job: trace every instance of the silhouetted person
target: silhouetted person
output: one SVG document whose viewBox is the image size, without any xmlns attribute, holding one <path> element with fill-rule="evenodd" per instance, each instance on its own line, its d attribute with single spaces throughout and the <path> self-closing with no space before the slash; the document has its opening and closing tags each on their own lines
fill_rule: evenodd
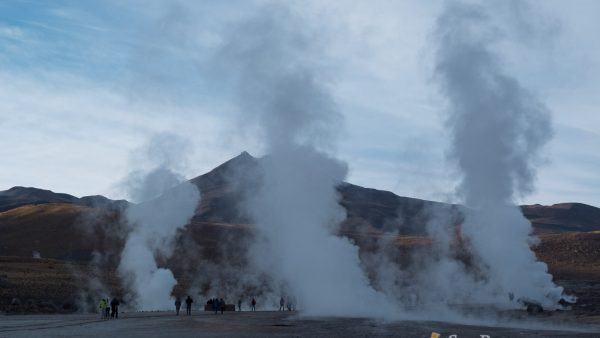
<svg viewBox="0 0 600 338">
<path fill-rule="evenodd" d="M 238 311 L 242 312 L 241 311 L 242 300 L 240 298 L 238 301 Z"/>
<path fill-rule="evenodd" d="M 217 298 L 211 300 L 212 304 L 212 308 L 215 314 L 217 314 L 218 310 L 219 302 Z"/>
<path fill-rule="evenodd" d="M 105 315 L 104 315 L 106 319 L 109 319 L 111 307 L 109 305 L 109 299 L 107 299 L 109 298 L 105 299 Z"/>
<path fill-rule="evenodd" d="M 176 297 L 178 298 L 176 299 L 174 304 L 176 309 L 176 315 L 179 315 L 181 304 L 182 304 L 181 301 L 180 297 Z"/>
<path fill-rule="evenodd" d="M 111 314 L 111 318 L 115 318 L 118 319 L 118 308 L 120 304 L 119 300 L 116 297 L 112 299 L 111 303 L 110 301 Z"/>
<path fill-rule="evenodd" d="M 223 298 L 222 297 L 219 301 L 219 305 L 221 313 L 222 314 L 223 314 L 225 307 L 225 302 Z"/>
<path fill-rule="evenodd" d="M 252 298 L 251 303 L 251 310 L 254 311 L 256 310 L 256 302 L 255 298 Z"/>
<path fill-rule="evenodd" d="M 188 295 L 185 301 L 186 305 L 186 311 L 187 315 L 191 315 L 191 308 L 193 301 L 193 299 Z"/>
<path fill-rule="evenodd" d="M 279 311 L 284 311 L 285 309 L 285 301 L 283 297 L 281 297 L 280 300 L 280 304 Z"/>
</svg>

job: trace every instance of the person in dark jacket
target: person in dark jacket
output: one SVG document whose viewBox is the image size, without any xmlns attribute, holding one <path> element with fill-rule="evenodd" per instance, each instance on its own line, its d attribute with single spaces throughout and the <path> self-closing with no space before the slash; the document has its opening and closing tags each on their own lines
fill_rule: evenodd
<svg viewBox="0 0 600 338">
<path fill-rule="evenodd" d="M 119 319 L 118 318 L 118 308 L 120 304 L 120 302 L 115 296 L 110 303 L 111 313 L 111 318 Z"/>
<path fill-rule="evenodd" d="M 219 299 L 215 298 L 211 300 L 212 307 L 212 311 L 213 310 L 216 315 L 218 311 L 218 305 L 219 307 L 218 300 Z"/>
<path fill-rule="evenodd" d="M 182 303 L 180 297 L 177 297 L 174 304 L 176 309 L 176 315 L 179 315 L 180 309 Z"/>
<path fill-rule="evenodd" d="M 252 298 L 251 305 L 251 310 L 254 311 L 256 310 L 256 302 L 255 298 Z"/>
<path fill-rule="evenodd" d="M 191 315 L 191 308 L 193 301 L 193 299 L 188 295 L 185 301 L 186 305 L 186 311 L 187 315 Z"/>
<path fill-rule="evenodd" d="M 240 298 L 238 301 L 238 311 L 242 312 L 241 311 L 242 300 Z"/>
<path fill-rule="evenodd" d="M 223 298 L 222 297 L 219 301 L 219 305 L 221 313 L 222 314 L 223 314 L 225 307 L 225 302 Z"/>
</svg>

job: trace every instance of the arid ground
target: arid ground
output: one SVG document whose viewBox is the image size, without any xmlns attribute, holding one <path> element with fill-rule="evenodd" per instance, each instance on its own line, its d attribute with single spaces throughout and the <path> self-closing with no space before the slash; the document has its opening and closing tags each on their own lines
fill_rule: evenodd
<svg viewBox="0 0 600 338">
<path fill-rule="evenodd" d="M 428 337 L 435 330 L 448 336 L 453 333 L 476 337 L 494 331 L 493 337 L 520 335 L 521 330 L 463 326 L 424 322 L 375 323 L 367 320 L 345 319 L 292 320 L 287 313 L 230 313 L 221 318 L 199 315 L 192 318 L 177 318 L 165 313 L 125 314 L 123 320 L 107 323 L 99 321 L 96 315 L 82 315 L 96 311 L 99 296 L 106 290 L 115 296 L 124 293 L 117 267 L 126 229 L 121 213 L 127 202 L 109 200 L 100 196 L 80 198 L 33 188 L 16 187 L 0 193 L 0 314 L 0 337 L 45 336 L 109 336 L 115 333 L 125 336 L 177 335 L 181 336 L 214 335 L 248 335 L 263 336 L 267 333 L 289 336 L 403 335 Z M 523 213 L 531 221 L 541 243 L 533 248 L 539 260 L 545 262 L 556 283 L 565 288 L 566 294 L 577 296 L 577 302 L 561 312 L 544 312 L 542 316 L 530 317 L 523 311 L 517 316 L 542 321 L 536 328 L 550 328 L 549 323 L 594 329 L 600 320 L 600 208 L 576 203 L 565 203 L 551 206 L 522 206 Z M 231 168 L 247 172 L 258 161 L 247 154 L 242 154 L 210 172 L 192 180 L 204 194 L 194 217 L 186 227 L 178 232 L 173 256 L 159 264 L 172 269 L 178 284 L 173 294 L 186 294 L 195 287 L 199 292 L 211 286 L 196 277 L 205 275 L 208 268 L 221 280 L 227 280 L 226 267 L 244 267 L 245 246 L 253 237 L 254 227 L 237 212 L 240 193 L 226 179 Z M 347 217 L 340 229 L 340 235 L 348 237 L 358 245 L 361 254 L 368 254 L 376 250 L 382 238 L 393 244 L 391 255 L 399 266 L 410 267 L 416 252 L 427 254 L 432 243 L 425 230 L 430 215 L 443 213 L 452 224 L 460 224 L 460 214 L 456 206 L 398 196 L 388 192 L 344 184 L 339 187 L 341 202 L 347 212 Z M 576 333 L 554 330 L 541 333 L 537 337 L 573 337 Z M 205 301 L 198 291 L 193 294 L 200 304 Z M 581 335 L 600 337 L 598 331 Z M 536 336 L 535 331 L 524 331 L 526 336 Z M 229 301 L 237 295 L 225 294 Z M 94 283 L 102 283 L 101 290 Z"/>
<path fill-rule="evenodd" d="M 287 312 L 233 312 L 216 315 L 207 312 L 195 313 L 191 316 L 176 316 L 172 313 L 164 312 L 148 312 L 144 313 L 124 313 L 119 320 L 103 321 L 95 315 L 19 315 L 0 317 L 0 337 L 160 337 L 249 336 L 316 337 L 320 336 L 335 337 L 430 337 L 432 332 L 440 333 L 442 338 L 455 334 L 459 337 L 479 337 L 484 334 L 494 338 L 507 337 L 598 337 L 600 333 L 600 326 L 583 325 L 555 327 L 548 318 L 529 319 L 525 322 L 519 322 L 512 328 L 484 325 L 463 325 L 424 321 L 406 321 L 384 322 L 367 319 L 353 318 L 297 318 L 295 314 Z"/>
</svg>

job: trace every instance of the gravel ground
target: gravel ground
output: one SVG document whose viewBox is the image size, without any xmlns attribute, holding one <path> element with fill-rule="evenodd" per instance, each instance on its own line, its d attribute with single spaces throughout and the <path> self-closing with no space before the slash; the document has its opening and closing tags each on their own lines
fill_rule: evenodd
<svg viewBox="0 0 600 338">
<path fill-rule="evenodd" d="M 580 324 L 574 327 L 557 329 L 552 327 L 557 323 L 539 322 L 519 325 L 530 329 L 464 325 L 448 323 L 423 321 L 406 321 L 384 322 L 359 318 L 298 318 L 295 314 L 287 312 L 233 312 L 216 315 L 204 312 L 195 313 L 191 316 L 176 316 L 170 312 L 121 313 L 121 319 L 105 321 L 99 319 L 99 315 L 16 315 L 0 316 L 0 337 L 163 337 L 236 337 L 245 336 L 262 337 L 266 336 L 297 337 L 431 337 L 432 332 L 440 333 L 440 338 L 445 338 L 454 334 L 459 338 L 489 336 L 490 338 L 509 337 L 600 337 L 600 327 Z"/>
</svg>

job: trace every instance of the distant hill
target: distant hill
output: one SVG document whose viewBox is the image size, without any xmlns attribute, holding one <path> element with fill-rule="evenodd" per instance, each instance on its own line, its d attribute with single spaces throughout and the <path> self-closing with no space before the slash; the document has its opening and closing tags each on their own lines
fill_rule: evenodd
<svg viewBox="0 0 600 338">
<path fill-rule="evenodd" d="M 16 187 L 0 192 L 0 270 L 5 269 L 5 275 L 0 274 L 0 311 L 7 306 L 15 294 L 24 299 L 48 297 L 47 287 L 53 286 L 62 293 L 56 297 L 57 301 L 76 291 L 76 281 L 67 281 L 71 268 L 70 279 L 76 279 L 85 274 L 95 275 L 98 268 L 109 269 L 106 274 L 116 286 L 114 270 L 118 263 L 128 229 L 121 214 L 129 202 L 111 200 L 102 196 L 78 197 L 35 188 Z M 173 256 L 158 264 L 172 268 L 183 289 L 193 281 L 192 277 L 204 273 L 203 269 L 212 269 L 213 273 L 227 273 L 226 266 L 245 266 L 245 254 L 251 237 L 255 235 L 254 228 L 241 206 L 246 196 L 255 192 L 261 181 L 260 160 L 245 152 L 206 173 L 189 181 L 199 187 L 202 195 L 201 202 L 188 226 L 177 233 Z M 344 182 L 338 188 L 341 205 L 345 208 L 347 216 L 340 229 L 340 234 L 348 237 L 358 245 L 360 255 L 365 254 L 377 247 L 379 239 L 392 240 L 397 250 L 394 257 L 401 263 L 427 247 L 431 242 L 426 236 L 426 224 L 436 217 L 451 225 L 461 223 L 460 206 L 399 196 L 391 192 L 367 188 Z M 600 208 L 577 203 L 564 203 L 550 206 L 528 205 L 520 207 L 524 214 L 533 224 L 535 231 L 540 234 L 541 244 L 534 249 L 538 257 L 549 265 L 550 270 L 557 278 L 578 281 L 585 279 L 598 280 L 600 273 L 597 262 L 600 257 Z M 584 292 L 575 294 L 582 299 L 591 297 Z M 2 289 L 2 282 L 10 287 Z"/>
<path fill-rule="evenodd" d="M 391 231 L 406 235 L 424 235 L 426 225 L 433 217 L 443 215 L 451 222 L 460 223 L 461 218 L 459 206 L 443 203 L 400 196 L 388 191 L 367 188 L 344 182 L 338 188 L 341 197 L 340 204 L 347 210 L 347 218 L 343 225 L 346 230 L 379 231 Z M 261 178 L 257 171 L 260 160 L 244 152 L 205 174 L 192 179 L 191 182 L 197 185 L 202 193 L 202 201 L 195 220 L 204 222 L 241 223 L 248 223 L 249 219 L 242 213 L 240 205 L 246 194 L 253 192 Z M 536 232 L 543 233 L 550 233 L 570 231 L 589 231 L 600 230 L 600 208 L 578 203 L 568 203 L 549 206 L 535 205 L 528 205 L 520 207 L 524 214 L 532 223 Z"/>
<path fill-rule="evenodd" d="M 124 200 L 112 200 L 100 195 L 91 196 L 87 196 L 80 198 L 64 193 L 56 193 L 49 190 L 38 189 L 38 188 L 16 186 L 5 191 L 0 191 L 0 212 L 16 208 L 21 206 L 54 203 L 64 203 L 92 207 L 108 209 L 124 209 L 129 203 Z"/>
<path fill-rule="evenodd" d="M 460 207 L 455 205 L 400 196 L 391 192 L 363 187 L 349 183 L 343 183 L 338 188 L 340 195 L 340 204 L 346 209 L 347 217 L 341 228 L 346 231 L 396 232 L 403 235 L 424 235 L 426 224 L 433 218 L 441 215 L 450 222 L 456 224 L 461 222 Z M 207 173 L 189 180 L 201 190 L 202 199 L 192 222 L 210 222 L 234 224 L 246 224 L 252 222 L 244 213 L 241 205 L 248 194 L 254 193 L 260 182 L 259 159 L 252 157 L 248 152 L 244 152 Z M 523 213 L 532 223 L 537 233 L 554 233 L 574 231 L 593 231 L 600 230 L 600 208 L 578 203 L 564 203 L 550 206 L 534 205 L 521 206 Z M 129 202 L 122 200 L 115 201 L 102 196 L 90 196 L 79 198 L 67 194 L 34 188 L 16 187 L 0 192 L 0 213 L 23 206 L 56 203 L 68 204 L 119 211 L 126 207 Z"/>
<path fill-rule="evenodd" d="M 540 204 L 520 206 L 523 213 L 532 223 L 537 232 L 544 233 L 551 233 L 573 231 L 579 231 L 583 232 L 600 230 L 600 208 L 594 207 L 589 205 L 578 203 L 562 203 L 549 206 L 538 205 Z"/>
</svg>

